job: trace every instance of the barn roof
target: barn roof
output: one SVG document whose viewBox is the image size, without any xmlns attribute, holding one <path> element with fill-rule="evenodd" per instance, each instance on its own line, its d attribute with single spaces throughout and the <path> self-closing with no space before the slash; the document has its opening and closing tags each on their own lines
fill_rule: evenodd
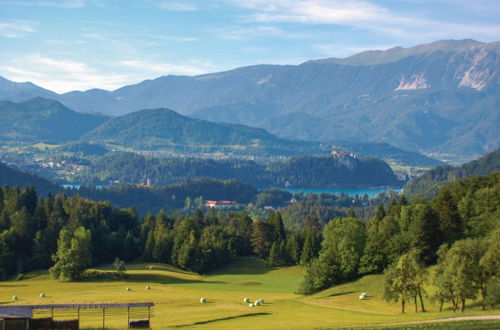
<svg viewBox="0 0 500 330">
<path fill-rule="evenodd" d="M 0 306 L 0 318 L 32 318 L 33 310 L 38 309 L 91 309 L 114 308 L 144 307 L 150 307 L 155 305 L 151 302 L 146 302 L 144 303 L 117 303 L 113 304 L 108 303 L 102 304 L 54 304 L 32 305 L 14 305 Z"/>
</svg>

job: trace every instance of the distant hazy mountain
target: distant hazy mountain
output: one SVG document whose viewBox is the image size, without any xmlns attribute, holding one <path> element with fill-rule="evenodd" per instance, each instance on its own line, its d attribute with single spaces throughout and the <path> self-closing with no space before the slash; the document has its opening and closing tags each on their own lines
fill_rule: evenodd
<svg viewBox="0 0 500 330">
<path fill-rule="evenodd" d="M 64 142 L 79 139 L 81 135 L 95 128 L 107 120 L 108 117 L 101 115 L 84 114 L 73 111 L 56 101 L 42 98 L 37 98 L 21 103 L 15 103 L 7 101 L 0 101 L 0 140 L 22 142 Z"/>
<path fill-rule="evenodd" d="M 498 91 L 500 42 L 484 44 L 473 40 L 446 40 L 409 48 L 396 47 L 385 51 L 368 51 L 343 59 L 329 59 L 309 61 L 299 65 L 259 65 L 240 68 L 231 71 L 195 76 L 166 76 L 124 87 L 114 91 L 92 90 L 84 92 L 73 92 L 57 96 L 58 100 L 78 111 L 95 111 L 116 115 L 147 108 L 167 108 L 202 119 L 261 127 L 281 137 L 319 141 L 345 140 L 387 142 L 406 149 L 445 153 L 468 154 L 482 154 L 500 146 L 500 108 Z"/>
<path fill-rule="evenodd" d="M 435 166 L 443 163 L 436 160 L 415 152 L 403 150 L 384 143 L 369 143 L 342 141 L 327 143 L 284 139 L 271 134 L 264 129 L 251 127 L 238 124 L 218 123 L 186 117 L 168 109 L 148 109 L 135 112 L 119 117 L 115 117 L 93 130 L 84 135 L 82 139 L 93 143 L 112 145 L 139 150 L 168 150 L 184 153 L 209 153 L 222 152 L 237 155 L 280 156 L 309 155 L 322 155 L 327 154 L 333 149 L 346 150 L 355 153 L 361 157 L 371 157 L 383 159 L 387 161 L 416 166 Z"/>
<path fill-rule="evenodd" d="M 28 82 L 19 83 L 8 80 L 0 76 L 0 100 L 7 100 L 15 102 L 25 101 L 36 97 L 40 97 L 55 98 L 59 96 L 58 94 L 42 88 L 32 83 Z"/>
<path fill-rule="evenodd" d="M 429 171 L 420 177 L 409 181 L 404 188 L 405 194 L 412 196 L 425 196 L 432 197 L 438 194 L 440 187 L 461 178 L 472 176 L 485 175 L 500 171 L 500 148 L 490 153 L 485 154 L 478 159 L 464 164 L 460 167 L 444 166 L 437 167 Z"/>
<path fill-rule="evenodd" d="M 387 161 L 416 166 L 434 166 L 442 163 L 419 153 L 396 148 L 388 144 L 341 141 L 326 144 L 318 142 L 289 140 L 277 137 L 260 128 L 255 128 L 237 124 L 215 123 L 183 116 L 171 110 L 166 109 L 144 110 L 111 119 L 102 115 L 77 113 L 55 101 L 42 98 L 36 98 L 22 103 L 0 101 L 0 144 L 5 142 L 24 143 L 49 142 L 63 144 L 60 150 L 93 155 L 103 155 L 109 151 L 101 145 L 106 144 L 133 148 L 137 150 L 156 150 L 161 149 L 185 153 L 207 153 L 228 152 L 238 155 L 284 156 L 322 154 L 327 154 L 333 149 L 347 150 L 355 153 L 362 157 L 371 157 L 383 159 Z M 97 142 L 92 145 L 87 142 Z"/>
</svg>

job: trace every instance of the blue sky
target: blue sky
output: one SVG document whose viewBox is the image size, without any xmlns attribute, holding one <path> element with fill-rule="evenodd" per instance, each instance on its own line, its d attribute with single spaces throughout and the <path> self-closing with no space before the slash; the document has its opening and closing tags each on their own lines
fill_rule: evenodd
<svg viewBox="0 0 500 330">
<path fill-rule="evenodd" d="M 500 34 L 500 0 L 359 0 L 186 0 L 182 1 L 152 0 L 37 0 L 0 0 L 0 75 L 15 81 L 31 81 L 43 87 L 59 92 L 97 88 L 112 90 L 122 86 L 169 74 L 192 75 L 225 70 L 252 64 L 299 64 L 307 60 L 331 57 L 345 57 L 368 49 L 385 49 L 396 46 L 407 47 L 443 39 L 463 39 L 470 38 L 485 42 L 498 41 Z"/>
</svg>

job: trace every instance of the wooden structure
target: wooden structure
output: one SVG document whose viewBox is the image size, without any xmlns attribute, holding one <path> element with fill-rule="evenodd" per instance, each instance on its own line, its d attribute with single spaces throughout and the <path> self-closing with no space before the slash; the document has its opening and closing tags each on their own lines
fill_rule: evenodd
<svg viewBox="0 0 500 330">
<path fill-rule="evenodd" d="M 150 301 L 145 303 L 100 304 L 55 304 L 33 305 L 8 305 L 0 306 L 0 324 L 0 330 L 23 329 L 29 330 L 32 329 L 79 329 L 80 321 L 80 314 L 81 310 L 102 310 L 102 328 L 105 329 L 106 325 L 106 315 L 111 313 L 115 310 L 120 309 L 126 310 L 127 320 L 127 324 L 129 328 L 150 328 L 151 312 L 151 307 L 155 305 Z M 54 311 L 58 312 L 71 310 L 76 312 L 76 318 L 68 320 L 54 320 Z M 33 318 L 37 311 L 48 311 L 51 316 L 42 318 Z"/>
</svg>

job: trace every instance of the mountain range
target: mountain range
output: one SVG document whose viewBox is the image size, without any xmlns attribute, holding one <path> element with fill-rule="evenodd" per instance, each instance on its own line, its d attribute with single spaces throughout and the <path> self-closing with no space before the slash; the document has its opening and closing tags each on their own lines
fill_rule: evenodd
<svg viewBox="0 0 500 330">
<path fill-rule="evenodd" d="M 159 150 L 184 154 L 197 154 L 202 153 L 213 154 L 221 152 L 227 154 L 251 156 L 265 156 L 325 155 L 333 149 L 347 150 L 355 153 L 362 157 L 374 157 L 401 164 L 417 166 L 439 166 L 440 162 L 419 153 L 396 148 L 388 144 L 378 143 L 339 141 L 332 143 L 324 143 L 309 141 L 290 140 L 278 137 L 261 128 L 256 128 L 238 124 L 217 123 L 183 116 L 170 109 L 145 109 L 117 117 L 109 117 L 98 114 L 76 112 L 53 100 L 39 97 L 31 100 L 19 103 L 7 101 L 0 102 L 0 143 L 17 144 L 32 144 L 40 142 L 56 144 L 64 144 L 60 151 L 82 152 L 86 154 L 102 155 L 109 151 L 106 146 L 127 150 L 146 151 Z"/>
<path fill-rule="evenodd" d="M 35 96 L 51 97 L 80 112 L 97 112 L 116 116 L 147 108 L 170 108 L 184 115 L 220 122 L 261 127 L 278 136 L 296 140 L 325 141 L 343 140 L 381 142 L 389 142 L 400 148 L 428 152 L 474 155 L 493 150 L 500 145 L 500 117 L 498 93 L 500 42 L 483 43 L 472 40 L 445 40 L 408 48 L 397 47 L 383 51 L 368 51 L 343 59 L 334 58 L 310 61 L 297 65 L 255 65 L 217 73 L 194 76 L 165 76 L 110 91 L 95 89 L 83 92 L 76 91 L 63 94 L 56 94 L 29 83 L 19 84 L 0 79 L 0 99 L 19 101 Z"/>
</svg>

